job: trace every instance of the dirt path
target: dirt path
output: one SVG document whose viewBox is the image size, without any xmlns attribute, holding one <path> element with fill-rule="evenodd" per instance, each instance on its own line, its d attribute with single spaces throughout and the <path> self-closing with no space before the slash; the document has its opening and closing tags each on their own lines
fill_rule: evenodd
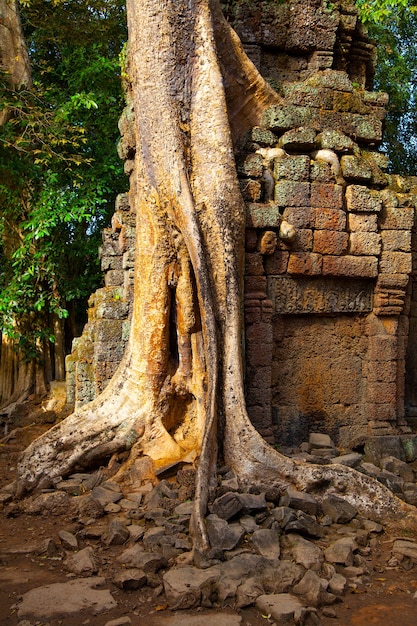
<svg viewBox="0 0 417 626">
<path fill-rule="evenodd" d="M 20 597 L 28 591 L 49 584 L 71 580 L 75 574 L 69 574 L 63 564 L 65 553 L 60 547 L 59 531 L 65 530 L 76 534 L 80 528 L 78 520 L 73 518 L 69 512 L 56 515 L 33 515 L 21 514 L 14 516 L 10 506 L 0 504 L 0 626 L 7 626 L 61 626 L 105 626 L 110 621 L 128 616 L 134 626 L 167 626 L 176 624 L 176 615 L 182 625 L 206 626 L 212 623 L 221 626 L 221 619 L 239 615 L 243 626 L 258 626 L 275 622 L 251 608 L 235 612 L 232 608 L 173 612 L 167 609 L 162 587 L 144 587 L 136 591 L 126 591 L 119 589 L 112 583 L 117 556 L 123 550 L 123 546 L 100 546 L 100 562 L 97 575 L 106 578 L 106 586 L 118 604 L 116 608 L 96 616 L 90 611 L 47 621 L 36 622 L 19 620 L 17 609 Z M 372 550 L 367 560 L 368 575 L 364 577 L 363 583 L 345 594 L 341 601 L 318 612 L 321 625 L 362 626 L 415 626 L 417 622 L 417 566 L 390 566 L 392 539 L 386 535 L 380 535 L 372 540 Z M 28 410 L 21 418 L 14 436 L 0 446 L 0 488 L 12 482 L 18 457 L 21 451 L 31 440 L 50 426 L 45 424 L 34 423 Z M 83 541 L 80 546 L 90 545 L 98 549 L 98 540 L 89 539 Z M 40 546 L 46 547 L 48 540 L 53 540 L 46 552 L 41 552 Z"/>
</svg>

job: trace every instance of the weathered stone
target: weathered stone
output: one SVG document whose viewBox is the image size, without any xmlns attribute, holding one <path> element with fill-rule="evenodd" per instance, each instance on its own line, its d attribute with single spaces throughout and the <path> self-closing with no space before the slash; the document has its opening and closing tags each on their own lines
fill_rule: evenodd
<svg viewBox="0 0 417 626">
<path fill-rule="evenodd" d="M 351 505 L 348 501 L 334 494 L 330 494 L 324 498 L 321 504 L 322 506 L 323 513 L 329 515 L 333 521 L 333 522 L 342 524 L 347 523 L 353 519 L 358 513 L 357 509 Z"/>
<path fill-rule="evenodd" d="M 276 180 L 285 179 L 296 181 L 309 181 L 310 163 L 310 158 L 306 155 L 298 155 L 290 156 L 289 156 L 275 160 L 274 169 L 274 176 Z"/>
<path fill-rule="evenodd" d="M 261 511 L 267 509 L 267 503 L 265 497 L 265 493 L 256 494 L 244 493 L 239 493 L 238 498 L 240 503 L 243 511 L 253 513 L 257 511 Z"/>
<path fill-rule="evenodd" d="M 324 149 L 328 149 L 333 150 L 340 153 L 352 151 L 354 147 L 354 143 L 351 138 L 337 130 L 325 130 L 316 136 L 316 144 L 320 147 Z"/>
<path fill-rule="evenodd" d="M 278 205 L 273 203 L 265 204 L 260 204 L 248 203 L 246 206 L 246 210 L 247 226 L 255 228 L 275 228 L 279 227 L 281 219 Z"/>
<path fill-rule="evenodd" d="M 78 550 L 78 541 L 76 537 L 71 533 L 64 530 L 60 530 L 62 531 L 59 531 L 58 535 L 64 548 L 71 550 Z"/>
<path fill-rule="evenodd" d="M 187 609 L 201 606 L 210 607 L 214 598 L 216 584 L 219 574 L 219 570 L 214 567 L 204 570 L 189 566 L 188 567 L 176 568 L 171 569 L 163 575 L 163 581 L 164 589 L 168 605 L 172 609 Z"/>
<path fill-rule="evenodd" d="M 348 211 L 354 211 L 360 213 L 366 213 L 370 212 L 377 213 L 381 211 L 382 207 L 382 203 L 380 195 L 376 192 L 370 190 L 366 187 L 358 185 L 349 185 L 346 190 L 346 202 Z"/>
<path fill-rule="evenodd" d="M 305 603 L 309 606 L 319 606 L 322 604 L 329 604 L 335 602 L 335 596 L 327 592 L 328 584 L 326 580 L 321 578 L 314 571 L 308 570 L 298 584 L 294 586 L 293 591 L 295 594 L 303 596 Z"/>
<path fill-rule="evenodd" d="M 337 456 L 331 459 L 331 463 L 344 465 L 350 467 L 357 467 L 361 463 L 362 459 L 362 454 L 353 452 L 349 453 L 339 456 Z"/>
<path fill-rule="evenodd" d="M 400 477 L 406 482 L 414 482 L 414 472 L 412 468 L 405 462 L 393 456 L 388 456 L 382 458 L 380 462 L 381 468 L 387 471 L 395 474 Z"/>
<path fill-rule="evenodd" d="M 301 565 L 306 569 L 318 571 L 323 561 L 323 555 L 321 549 L 313 543 L 295 534 L 287 534 L 285 537 L 285 545 L 289 548 L 294 560 L 297 564 Z"/>
<path fill-rule="evenodd" d="M 310 536 L 315 538 L 319 538 L 323 536 L 323 530 L 319 524 L 310 516 L 299 510 L 297 514 L 297 519 L 286 524 L 286 531 L 289 532 L 291 531 L 300 533 L 304 535 Z"/>
<path fill-rule="evenodd" d="M 86 610 L 95 615 L 114 608 L 118 605 L 107 589 L 97 589 L 105 584 L 105 579 L 100 577 L 77 579 L 64 583 L 57 583 L 33 589 L 23 595 L 22 602 L 18 605 L 17 612 L 19 619 L 27 618 L 36 620 L 40 619 L 44 620 L 76 614 Z"/>
<path fill-rule="evenodd" d="M 294 509 L 299 510 L 311 515 L 316 515 L 318 508 L 318 503 L 316 499 L 308 493 L 304 492 L 300 492 L 292 488 L 288 488 L 285 493 L 280 500 L 280 506 L 286 506 Z"/>
<path fill-rule="evenodd" d="M 294 150 L 299 152 L 306 151 L 310 151 L 314 149 L 316 135 L 316 131 L 312 128 L 306 127 L 299 127 L 288 131 L 280 137 L 279 144 L 283 149 L 290 150 Z"/>
<path fill-rule="evenodd" d="M 116 574 L 113 580 L 113 582 L 118 588 L 126 590 L 136 590 L 146 585 L 147 581 L 147 577 L 145 573 L 141 570 L 136 568 L 125 568 Z"/>
<path fill-rule="evenodd" d="M 275 559 L 279 559 L 280 555 L 280 548 L 279 535 L 275 530 L 269 529 L 259 529 L 254 532 L 251 539 L 253 545 L 260 554 L 266 558 L 274 560 Z"/>
<path fill-rule="evenodd" d="M 392 552 L 394 555 L 398 554 L 403 556 L 408 557 L 415 563 L 417 563 L 417 543 L 410 541 L 398 539 L 393 543 Z"/>
<path fill-rule="evenodd" d="M 92 497 L 103 506 L 112 503 L 117 503 L 123 498 L 123 494 L 119 492 L 107 488 L 103 486 L 99 485 L 92 490 Z"/>
<path fill-rule="evenodd" d="M 243 528 L 238 524 L 229 524 L 224 520 L 213 514 L 206 517 L 206 526 L 211 546 L 218 548 L 221 550 L 231 550 L 236 547 L 245 532 Z"/>
<path fill-rule="evenodd" d="M 401 442 L 400 437 L 393 435 L 395 436 L 373 437 L 367 437 L 364 448 L 364 460 L 373 464 L 378 465 L 381 459 L 388 456 L 392 456 L 404 461 L 404 451 Z M 388 347 L 386 344 L 382 347 L 379 337 L 378 342 L 386 355 Z"/>
<path fill-rule="evenodd" d="M 259 596 L 265 593 L 265 591 L 262 585 L 256 578 L 252 577 L 248 577 L 237 588 L 235 604 L 236 610 L 248 606 L 253 605 Z"/>
<path fill-rule="evenodd" d="M 78 574 L 87 574 L 91 575 L 97 572 L 98 567 L 96 561 L 93 548 L 89 546 L 76 553 L 65 560 L 64 564 L 67 570 L 73 573 Z"/>
<path fill-rule="evenodd" d="M 225 520 L 228 520 L 240 512 L 243 508 L 240 500 L 239 495 L 234 492 L 229 492 L 216 499 L 213 503 L 211 507 L 211 512 L 218 517 Z"/>
<path fill-rule="evenodd" d="M 256 606 L 263 614 L 270 615 L 278 624 L 282 625 L 287 624 L 291 625 L 298 622 L 304 608 L 298 598 L 288 593 L 284 593 L 282 594 L 272 594 L 259 596 L 256 601 Z"/>
<path fill-rule="evenodd" d="M 333 563 L 342 564 L 346 566 L 350 566 L 353 565 L 353 553 L 358 547 L 353 538 L 345 537 L 338 540 L 329 546 L 324 552 L 325 557 L 328 562 Z"/>
<path fill-rule="evenodd" d="M 334 447 L 334 443 L 328 434 L 319 433 L 311 432 L 309 435 L 309 443 L 312 447 L 319 448 L 329 448 Z"/>
<path fill-rule="evenodd" d="M 141 546 L 135 545 L 132 547 L 127 549 L 119 556 L 117 560 L 124 565 L 129 567 L 143 570 L 147 574 L 156 572 L 167 565 L 167 559 L 162 555 L 155 553 L 145 552 Z"/>
<path fill-rule="evenodd" d="M 130 535 L 129 531 L 124 523 L 119 520 L 115 519 L 109 523 L 107 535 L 104 542 L 108 545 L 122 545 L 129 539 Z"/>
<path fill-rule="evenodd" d="M 341 596 L 345 593 L 347 586 L 347 582 L 345 577 L 340 574 L 336 573 L 330 578 L 328 589 L 331 593 L 337 596 Z"/>
</svg>

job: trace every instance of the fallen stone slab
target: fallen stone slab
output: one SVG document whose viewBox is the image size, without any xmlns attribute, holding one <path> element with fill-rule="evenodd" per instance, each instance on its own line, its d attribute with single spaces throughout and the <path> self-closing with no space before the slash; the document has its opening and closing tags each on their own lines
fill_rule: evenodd
<svg viewBox="0 0 417 626">
<path fill-rule="evenodd" d="M 263 614 L 271 616 L 278 624 L 282 625 L 287 624 L 292 625 L 295 623 L 299 623 L 301 616 L 305 609 L 299 600 L 294 596 L 285 592 L 284 594 L 271 594 L 259 596 L 256 601 L 256 606 Z"/>
<path fill-rule="evenodd" d="M 346 500 L 341 497 L 334 494 L 330 494 L 322 500 L 322 509 L 324 514 L 329 515 L 333 522 L 343 524 L 350 522 L 358 513 L 357 509 Z"/>
<path fill-rule="evenodd" d="M 280 502 L 280 506 L 284 506 L 289 507 L 296 510 L 300 510 L 307 514 L 311 515 L 315 515 L 318 510 L 318 501 L 314 497 L 307 493 L 298 491 L 292 488 L 288 488 L 285 494 L 281 497 Z"/>
<path fill-rule="evenodd" d="M 395 555 L 399 554 L 400 555 L 408 557 L 415 563 L 417 562 L 417 543 L 405 540 L 396 540 L 393 545 L 392 549 L 392 553 Z"/>
<path fill-rule="evenodd" d="M 91 546 L 88 546 L 68 558 L 64 561 L 64 565 L 67 570 L 78 575 L 83 574 L 90 575 L 96 573 L 98 568 L 93 549 Z"/>
<path fill-rule="evenodd" d="M 57 583 L 33 589 L 23 595 L 22 601 L 17 607 L 18 619 L 28 619 L 41 620 L 72 615 L 84 610 L 95 615 L 116 608 L 117 604 L 108 589 L 98 589 L 105 584 L 105 579 L 101 577 L 94 577 L 90 578 L 75 579 L 65 583 Z"/>
</svg>

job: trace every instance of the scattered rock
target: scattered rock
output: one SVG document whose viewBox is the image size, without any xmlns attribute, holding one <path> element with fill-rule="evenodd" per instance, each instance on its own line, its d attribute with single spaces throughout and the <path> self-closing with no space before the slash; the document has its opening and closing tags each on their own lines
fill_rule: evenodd
<svg viewBox="0 0 417 626">
<path fill-rule="evenodd" d="M 136 590 L 146 585 L 147 581 L 147 577 L 145 573 L 141 570 L 136 568 L 126 568 L 128 569 L 123 569 L 114 577 L 113 582 L 117 587 L 122 589 L 129 590 Z"/>
<path fill-rule="evenodd" d="M 284 506 L 289 507 L 293 509 L 300 510 L 307 514 L 312 515 L 316 515 L 318 508 L 318 503 L 316 499 L 308 493 L 304 492 L 300 492 L 292 488 L 288 488 L 285 494 L 281 497 L 280 502 L 280 506 Z"/>
<path fill-rule="evenodd" d="M 64 565 L 68 571 L 79 575 L 82 574 L 91 575 L 97 572 L 97 565 L 93 549 L 92 547 L 88 546 L 77 553 L 68 558 L 64 561 Z"/>
<path fill-rule="evenodd" d="M 322 507 L 323 513 L 330 516 L 333 522 L 344 524 L 350 522 L 358 513 L 357 509 L 351 505 L 348 501 L 334 494 L 329 494 L 322 502 Z"/>
</svg>

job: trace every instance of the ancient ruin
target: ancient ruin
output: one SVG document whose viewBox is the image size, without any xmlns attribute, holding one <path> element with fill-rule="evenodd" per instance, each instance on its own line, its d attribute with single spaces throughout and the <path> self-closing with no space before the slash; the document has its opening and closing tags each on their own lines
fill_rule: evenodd
<svg viewBox="0 0 417 626">
<path fill-rule="evenodd" d="M 245 288 L 246 362 L 245 387 L 248 411 L 253 424 L 268 442 L 289 446 L 303 442 L 311 431 L 328 433 L 340 447 L 360 445 L 367 436 L 408 434 L 417 413 L 415 342 L 417 335 L 412 245 L 415 234 L 416 181 L 387 173 L 388 159 L 380 150 L 388 96 L 371 90 L 376 51 L 358 20 L 354 6 L 344 2 L 329 11 L 323 3 L 294 1 L 287 3 L 266 3 L 261 14 L 245 3 L 230 17 L 249 57 L 282 97 L 282 104 L 264 110 L 262 124 L 252 129 L 243 145 L 237 146 L 236 161 L 243 196 L 247 207 Z M 88 323 L 67 361 L 68 400 L 79 407 L 97 396 L 106 386 L 120 363 L 128 337 L 132 307 L 135 218 L 126 194 L 118 197 L 111 227 L 104 231 L 100 257 L 106 285 L 91 296 Z M 132 106 L 128 104 L 120 122 L 121 139 L 119 148 L 128 176 L 133 170 L 135 153 Z"/>
</svg>

